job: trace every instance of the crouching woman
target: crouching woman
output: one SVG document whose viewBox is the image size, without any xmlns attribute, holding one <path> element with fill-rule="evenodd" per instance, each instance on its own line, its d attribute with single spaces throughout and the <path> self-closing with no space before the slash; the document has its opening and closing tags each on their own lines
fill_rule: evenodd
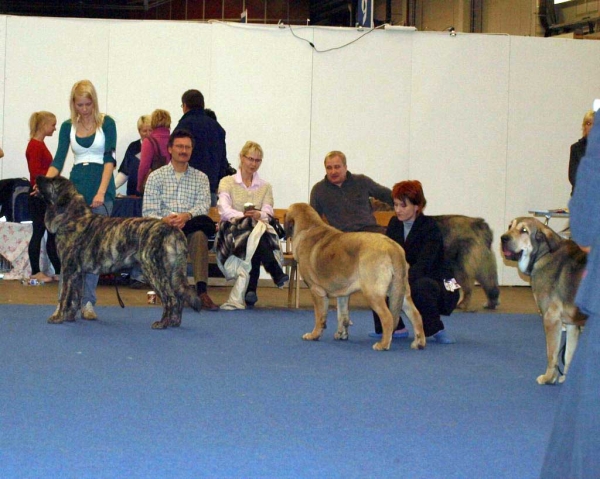
<svg viewBox="0 0 600 479">
<path fill-rule="evenodd" d="M 263 151 L 260 145 L 254 142 L 247 141 L 239 154 L 240 162 L 238 172 L 221 180 L 218 189 L 218 209 L 220 216 L 219 230 L 216 239 L 217 263 L 227 279 L 236 279 L 228 300 L 220 308 L 225 309 L 239 309 L 252 308 L 258 299 L 256 293 L 261 263 L 280 289 L 290 279 L 281 268 L 282 258 L 278 236 L 268 222 L 273 215 L 273 196 L 271 184 L 259 177 L 258 172 L 263 159 Z"/>
<path fill-rule="evenodd" d="M 396 216 L 391 218 L 385 234 L 398 243 L 404 249 L 409 269 L 409 281 L 412 299 L 422 316 L 425 335 L 428 341 L 449 344 L 456 342 L 447 332 L 440 315 L 450 315 L 458 303 L 460 286 L 456 283 L 452 269 L 444 257 L 443 238 L 441 232 L 434 218 L 422 214 L 426 203 L 421 183 L 415 180 L 399 182 L 392 188 L 392 195 Z M 393 335 L 394 339 L 409 336 L 401 317 L 398 326 Z M 375 332 L 369 335 L 376 337 L 382 333 L 382 329 L 379 317 L 374 313 Z"/>
</svg>

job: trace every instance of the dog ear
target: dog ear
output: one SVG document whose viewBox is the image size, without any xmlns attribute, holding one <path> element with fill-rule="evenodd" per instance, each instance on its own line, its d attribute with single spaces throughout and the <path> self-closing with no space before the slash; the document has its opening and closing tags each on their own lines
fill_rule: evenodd
<svg viewBox="0 0 600 479">
<path fill-rule="evenodd" d="M 71 199 L 68 195 L 62 194 L 59 193 L 56 204 L 56 207 L 57 211 L 61 211 L 65 208 L 70 204 Z"/>
<path fill-rule="evenodd" d="M 538 243 L 539 244 L 543 243 L 547 245 L 550 252 L 552 253 L 558 249 L 562 241 L 561 237 L 552 230 L 544 226 L 543 228 L 537 231 L 535 237 Z"/>
</svg>

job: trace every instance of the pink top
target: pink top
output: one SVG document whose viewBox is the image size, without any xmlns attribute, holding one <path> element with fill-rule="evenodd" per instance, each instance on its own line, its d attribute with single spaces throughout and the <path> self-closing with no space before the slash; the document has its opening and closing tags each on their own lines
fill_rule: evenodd
<svg viewBox="0 0 600 479">
<path fill-rule="evenodd" d="M 154 155 L 154 147 L 152 142 L 146 137 L 142 142 L 140 158 L 140 163 L 138 169 L 138 181 L 143 181 L 151 167 L 152 159 Z M 168 152 L 168 141 L 170 136 L 170 132 L 169 128 L 163 127 L 159 127 L 153 130 L 152 129 L 151 137 L 155 139 L 159 146 L 162 154 L 167 160 L 167 165 L 172 158 Z"/>
</svg>

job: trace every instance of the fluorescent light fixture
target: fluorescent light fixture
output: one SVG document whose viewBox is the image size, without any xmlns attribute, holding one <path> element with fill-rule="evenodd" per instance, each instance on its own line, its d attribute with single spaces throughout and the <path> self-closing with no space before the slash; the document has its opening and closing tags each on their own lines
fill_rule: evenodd
<svg viewBox="0 0 600 479">
<path fill-rule="evenodd" d="M 569 1 L 572 1 L 570 0 L 554 0 L 554 4 L 556 5 L 557 4 L 565 3 Z"/>
</svg>

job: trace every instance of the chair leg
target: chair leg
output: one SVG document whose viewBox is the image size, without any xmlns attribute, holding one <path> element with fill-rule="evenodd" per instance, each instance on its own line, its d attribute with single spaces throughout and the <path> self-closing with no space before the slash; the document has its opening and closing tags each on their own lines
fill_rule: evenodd
<svg viewBox="0 0 600 479">
<path fill-rule="evenodd" d="M 297 271 L 296 266 L 295 264 L 291 264 L 289 268 L 289 275 L 290 279 L 288 285 L 288 307 L 291 308 L 292 304 L 293 295 L 295 286 L 295 282 L 297 281 Z"/>
<path fill-rule="evenodd" d="M 300 308 L 299 307 L 299 306 L 300 284 L 301 280 L 299 273 L 297 269 L 297 265 L 296 264 L 295 279 L 296 292 L 295 305 L 296 309 Z"/>
</svg>

